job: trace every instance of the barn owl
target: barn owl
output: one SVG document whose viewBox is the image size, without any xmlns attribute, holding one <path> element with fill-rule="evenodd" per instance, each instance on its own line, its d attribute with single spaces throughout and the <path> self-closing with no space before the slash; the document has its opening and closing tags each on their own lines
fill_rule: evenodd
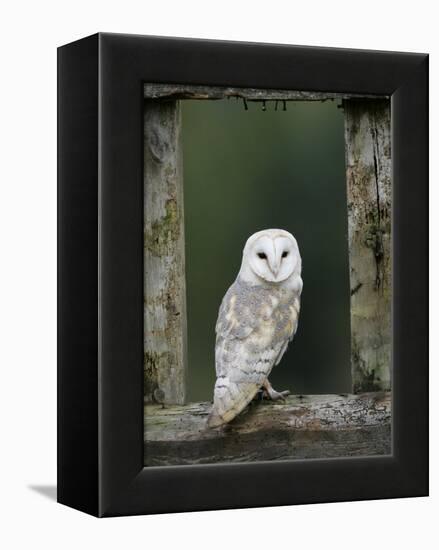
<svg viewBox="0 0 439 550">
<path fill-rule="evenodd" d="M 236 279 L 224 296 L 220 307 L 216 328 L 215 360 L 217 377 L 214 390 L 214 402 L 207 424 L 211 429 L 230 422 L 246 407 L 260 389 L 271 399 L 284 399 L 288 391 L 277 392 L 271 386 L 268 377 L 273 367 L 278 364 L 297 330 L 302 288 L 301 269 L 301 258 L 296 240 L 289 232 L 279 229 L 268 229 L 253 234 L 247 241 L 244 248 L 241 267 Z"/>
</svg>

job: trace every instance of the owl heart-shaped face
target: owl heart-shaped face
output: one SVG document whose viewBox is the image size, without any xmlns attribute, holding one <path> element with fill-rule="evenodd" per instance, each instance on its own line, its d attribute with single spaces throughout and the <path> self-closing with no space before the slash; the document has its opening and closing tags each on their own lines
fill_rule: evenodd
<svg viewBox="0 0 439 550">
<path fill-rule="evenodd" d="M 297 243 L 294 237 L 289 232 L 282 230 L 271 229 L 257 232 L 249 238 L 244 249 L 242 270 L 254 272 L 252 273 L 267 282 L 278 283 L 285 281 L 294 273 L 300 262 L 300 256 Z"/>
</svg>

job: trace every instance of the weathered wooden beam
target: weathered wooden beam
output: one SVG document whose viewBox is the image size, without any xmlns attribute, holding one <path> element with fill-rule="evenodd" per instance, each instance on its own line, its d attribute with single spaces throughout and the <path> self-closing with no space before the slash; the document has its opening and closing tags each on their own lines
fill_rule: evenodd
<svg viewBox="0 0 439 550">
<path fill-rule="evenodd" d="M 187 99 L 210 100 L 230 98 L 232 97 L 241 98 L 251 101 L 261 101 L 265 100 L 270 101 L 321 101 L 357 97 L 377 97 L 369 95 L 343 93 L 284 90 L 226 87 L 179 84 L 166 84 L 144 83 L 144 97 L 154 99 Z"/>
<path fill-rule="evenodd" d="M 186 367 L 186 311 L 183 188 L 180 106 L 178 101 L 163 102 L 145 101 L 144 118 L 144 376 L 145 400 L 163 402 L 167 404 L 181 404 L 185 403 Z"/>
<path fill-rule="evenodd" d="M 390 103 L 386 100 L 351 100 L 344 101 L 348 218 L 350 277 L 351 295 L 351 363 L 354 392 L 390 390 L 391 386 L 391 200 L 392 193 L 391 178 Z"/>
<path fill-rule="evenodd" d="M 241 415 L 225 428 L 206 429 L 206 420 L 211 408 L 211 403 L 196 403 L 183 406 L 163 407 L 159 405 L 146 405 L 144 411 L 145 466 L 272 460 L 382 455 L 391 453 L 391 395 L 385 392 L 354 395 L 336 395 L 290 396 L 285 403 L 261 401 L 253 402 L 246 413 Z"/>
</svg>

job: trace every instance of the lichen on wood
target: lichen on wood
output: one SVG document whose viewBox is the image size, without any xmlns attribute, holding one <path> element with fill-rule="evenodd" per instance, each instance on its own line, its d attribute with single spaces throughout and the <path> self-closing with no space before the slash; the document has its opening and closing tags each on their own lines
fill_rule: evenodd
<svg viewBox="0 0 439 550">
<path fill-rule="evenodd" d="M 387 100 L 350 100 L 344 101 L 348 221 L 351 300 L 351 361 L 354 392 L 390 390 L 391 386 L 391 199 L 392 194 L 391 177 L 390 104 Z"/>
<path fill-rule="evenodd" d="M 285 403 L 266 401 L 254 401 L 247 410 L 224 428 L 210 429 L 205 426 L 212 403 L 194 403 L 184 406 L 174 406 L 146 405 L 144 411 L 144 437 L 145 443 L 144 458 L 146 466 L 189 464 L 201 464 L 223 462 L 243 462 L 247 461 L 384 455 L 391 453 L 391 397 L 389 393 L 380 392 L 355 395 L 321 395 L 289 396 Z"/>
<path fill-rule="evenodd" d="M 145 402 L 185 403 L 186 387 L 186 315 L 183 190 L 180 107 L 178 101 L 157 102 L 145 100 L 144 119 L 144 386 Z"/>
</svg>

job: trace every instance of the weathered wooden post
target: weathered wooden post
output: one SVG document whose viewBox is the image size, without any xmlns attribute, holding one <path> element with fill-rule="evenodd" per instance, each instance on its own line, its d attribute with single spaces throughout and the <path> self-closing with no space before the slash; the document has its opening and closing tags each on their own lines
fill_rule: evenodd
<svg viewBox="0 0 439 550">
<path fill-rule="evenodd" d="M 344 99 L 346 160 L 351 304 L 351 365 L 354 392 L 391 390 L 391 198 L 392 194 L 391 177 L 390 104 L 387 99 Z"/>
<path fill-rule="evenodd" d="M 144 112 L 144 383 L 145 401 L 169 404 L 184 404 L 186 393 L 186 309 L 183 187 L 180 106 L 178 101 L 146 101 Z"/>
</svg>

